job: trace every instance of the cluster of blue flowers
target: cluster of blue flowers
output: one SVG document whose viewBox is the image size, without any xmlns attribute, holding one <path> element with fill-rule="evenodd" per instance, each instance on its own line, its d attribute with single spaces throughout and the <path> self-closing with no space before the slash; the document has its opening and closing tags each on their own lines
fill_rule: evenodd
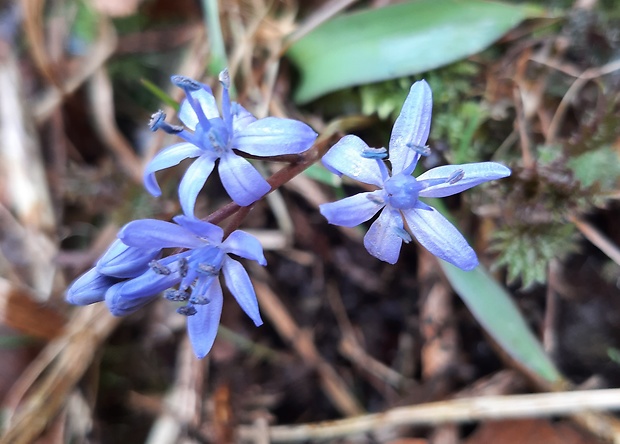
<svg viewBox="0 0 620 444">
<path fill-rule="evenodd" d="M 123 316 L 135 311 L 161 295 L 179 305 L 177 311 L 187 317 L 188 334 L 196 356 L 202 358 L 210 351 L 217 333 L 223 302 L 220 273 L 236 301 L 257 326 L 262 324 L 255 292 L 247 271 L 230 254 L 266 265 L 262 247 L 256 238 L 238 229 L 224 238 L 224 230 L 218 226 L 196 218 L 194 212 L 197 196 L 216 165 L 223 185 L 233 201 L 241 206 L 249 206 L 271 191 L 271 186 L 249 162 L 235 151 L 266 158 L 304 152 L 312 146 L 318 134 L 300 121 L 270 117 L 258 119 L 240 105 L 230 100 L 228 72 L 219 74 L 222 87 L 221 115 L 211 89 L 206 85 L 182 76 L 172 76 L 172 82 L 184 90 L 186 97 L 180 106 L 179 117 L 184 126 L 168 124 L 162 111 L 154 114 L 150 124 L 151 128 L 179 136 L 184 142 L 163 149 L 145 168 L 144 182 L 146 189 L 155 196 L 162 194 L 154 175 L 157 171 L 176 165 L 186 158 L 197 158 L 185 174 L 179 186 L 179 198 L 184 214 L 173 219 L 175 223 L 149 219 L 133 221 L 123 227 L 116 240 L 93 268 L 73 282 L 67 291 L 67 302 L 82 305 L 105 301 L 112 315 Z M 414 179 L 412 173 L 420 157 L 431 152 L 426 145 L 430 127 L 432 100 L 431 91 L 425 81 L 414 83 L 393 129 L 388 149 L 371 148 L 356 136 L 346 136 L 333 146 L 322 159 L 329 170 L 377 187 L 376 191 L 366 192 L 335 202 L 321 205 L 320 210 L 330 223 L 349 227 L 361 224 L 381 212 L 364 237 L 364 245 L 371 255 L 390 263 L 397 262 L 403 240 L 408 243 L 414 237 L 433 254 L 465 270 L 472 270 L 478 263 L 476 255 L 457 229 L 431 207 L 419 201 L 419 197 L 442 197 L 458 193 L 483 182 L 508 176 L 511 172 L 506 166 L 491 162 L 437 167 Z"/>
</svg>

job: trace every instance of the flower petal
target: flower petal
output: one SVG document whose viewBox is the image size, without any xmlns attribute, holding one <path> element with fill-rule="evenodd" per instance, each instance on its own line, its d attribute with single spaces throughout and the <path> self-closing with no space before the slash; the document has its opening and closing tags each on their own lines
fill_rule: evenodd
<svg viewBox="0 0 620 444">
<path fill-rule="evenodd" d="M 202 241 L 192 233 L 184 228 L 176 224 L 164 221 L 152 219 L 141 219 L 129 223 L 122 228 L 117 236 L 127 245 L 140 248 L 174 248 L 178 247 L 187 248 L 197 248 L 204 245 Z"/>
<path fill-rule="evenodd" d="M 376 159 L 363 157 L 362 154 L 369 146 L 358 137 L 353 135 L 347 135 L 339 140 L 323 157 L 322 161 L 326 168 L 340 176 L 345 175 L 364 183 L 372 184 L 382 188 L 384 179 L 379 164 Z"/>
<path fill-rule="evenodd" d="M 96 268 L 99 273 L 120 278 L 129 278 L 138 276 L 147 270 L 149 262 L 159 256 L 161 249 L 146 249 L 131 247 L 126 245 L 120 239 L 116 239 L 100 259 L 97 261 Z"/>
<path fill-rule="evenodd" d="M 263 322 L 260 316 L 257 298 L 251 281 L 247 273 L 243 267 L 239 262 L 234 260 L 229 257 L 225 257 L 222 270 L 225 280 L 227 286 L 239 305 L 248 316 L 252 319 L 256 326 L 260 326 Z"/>
<path fill-rule="evenodd" d="M 331 224 L 348 227 L 354 227 L 372 218 L 385 204 L 382 198 L 383 190 L 379 190 L 372 192 L 366 192 L 351 196 L 338 201 L 319 205 L 320 212 L 328 221 Z"/>
<path fill-rule="evenodd" d="M 71 304 L 76 305 L 87 305 L 103 301 L 107 290 L 119 280 L 99 273 L 96 268 L 92 268 L 74 281 L 68 288 L 66 294 L 66 301 Z"/>
<path fill-rule="evenodd" d="M 204 89 L 197 90 L 191 92 L 193 98 L 197 100 L 207 119 L 216 118 L 220 116 L 215 97 L 214 97 L 210 88 L 206 85 L 202 85 Z M 196 114 L 188 100 L 184 99 L 181 104 L 178 115 L 179 118 L 184 125 L 194 131 L 198 123 L 198 118 Z"/>
<path fill-rule="evenodd" d="M 417 178 L 418 183 L 424 187 L 419 194 L 422 197 L 432 197 L 439 198 L 456 194 L 473 187 L 484 182 L 509 176 L 511 174 L 511 170 L 505 166 L 494 162 L 483 162 L 481 163 L 473 163 L 461 165 L 447 165 L 434 168 L 424 173 Z"/>
<path fill-rule="evenodd" d="M 258 119 L 245 108 L 237 102 L 232 102 L 233 122 L 233 132 L 239 132 L 246 128 L 249 124 L 254 122 Z"/>
<path fill-rule="evenodd" d="M 260 265 L 264 266 L 267 264 L 260 241 L 252 235 L 246 232 L 240 230 L 236 230 L 227 237 L 222 246 L 223 250 L 227 253 L 231 253 L 247 259 L 257 261 Z"/>
<path fill-rule="evenodd" d="M 380 260 L 393 264 L 397 262 L 399 255 L 403 239 L 399 232 L 403 230 L 403 224 L 402 217 L 399 211 L 387 206 L 371 226 L 364 238 L 364 245 L 369 253 Z"/>
<path fill-rule="evenodd" d="M 210 156 L 202 155 L 192 163 L 183 177 L 179 186 L 179 200 L 184 213 L 193 217 L 196 200 L 199 193 L 212 171 L 215 165 L 215 160 Z"/>
<path fill-rule="evenodd" d="M 415 209 L 408 210 L 404 210 L 403 214 L 408 225 L 410 232 L 420 243 L 424 247 L 436 256 L 464 270 L 468 271 L 474 269 L 478 264 L 476 254 L 459 231 L 435 209 L 419 202 Z"/>
<path fill-rule="evenodd" d="M 225 154 L 220 160 L 218 170 L 222 184 L 234 202 L 241 206 L 247 206 L 258 200 L 271 190 L 271 186 L 247 160 L 231 152 Z"/>
<path fill-rule="evenodd" d="M 272 117 L 268 117 L 254 121 L 248 125 L 243 129 L 235 132 L 233 140 L 232 147 L 252 155 L 261 156 L 275 156 L 289 154 L 297 154 L 306 151 L 311 147 L 317 136 L 316 132 L 306 124 L 297 120 Z"/>
<path fill-rule="evenodd" d="M 418 160 L 420 155 L 409 146 L 423 146 L 426 144 L 430 131 L 432 108 L 432 92 L 426 81 L 422 80 L 414 83 L 411 87 L 409 94 L 395 123 L 392 132 L 389 145 L 389 157 L 392 167 L 392 174 L 396 174 L 402 172 L 405 168 L 409 167 Z"/>
<path fill-rule="evenodd" d="M 193 305 L 196 310 L 196 315 L 188 316 L 187 323 L 188 335 L 193 349 L 196 356 L 200 359 L 204 358 L 210 351 L 216 337 L 221 315 L 223 303 L 223 298 L 221 286 L 219 281 L 215 280 L 208 288 L 205 295 L 210 303 L 203 305 Z"/>
<path fill-rule="evenodd" d="M 187 158 L 192 158 L 200 156 L 204 152 L 199 148 L 191 143 L 184 142 L 167 147 L 158 153 L 147 165 L 144 172 L 144 185 L 148 192 L 154 196 L 161 196 L 161 190 L 156 180 L 154 173 L 160 170 L 165 169 L 178 164 L 183 160 Z"/>
<path fill-rule="evenodd" d="M 173 220 L 179 225 L 195 234 L 195 235 L 205 239 L 214 244 L 220 244 L 222 240 L 224 232 L 222 228 L 213 224 L 196 218 L 183 215 L 173 217 Z"/>
<path fill-rule="evenodd" d="M 159 292 L 171 286 L 167 284 L 157 291 L 151 291 L 155 287 L 145 286 L 135 287 L 131 285 L 133 280 L 121 282 L 109 288 L 105 295 L 105 302 L 111 314 L 115 316 L 124 316 L 132 313 L 136 311 L 152 301 L 156 298 Z M 150 272 L 152 275 L 157 276 L 154 272 Z M 141 278 L 140 282 L 147 282 Z M 127 287 L 131 287 L 131 291 L 127 290 Z M 169 278 L 167 275 L 165 278 Z"/>
</svg>

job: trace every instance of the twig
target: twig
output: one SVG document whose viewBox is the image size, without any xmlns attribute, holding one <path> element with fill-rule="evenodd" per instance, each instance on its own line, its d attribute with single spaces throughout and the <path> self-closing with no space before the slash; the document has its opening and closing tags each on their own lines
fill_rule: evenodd
<svg viewBox="0 0 620 444">
<path fill-rule="evenodd" d="M 340 420 L 292 426 L 274 426 L 269 429 L 270 442 L 294 442 L 333 438 L 355 435 L 403 426 L 424 425 L 433 425 L 449 423 L 463 423 L 486 420 L 551 417 L 596 411 L 616 410 L 620 409 L 620 388 L 603 390 L 581 391 L 554 393 L 467 398 L 395 408 L 379 414 L 373 414 Z M 245 426 L 239 428 L 239 436 L 248 441 L 254 432 L 252 427 Z M 611 439 L 620 437 L 620 431 L 608 430 L 606 438 Z"/>
<path fill-rule="evenodd" d="M 570 219 L 577 227 L 586 238 L 596 246 L 612 260 L 617 264 L 620 265 L 620 248 L 602 233 L 589 223 L 573 215 Z"/>
</svg>

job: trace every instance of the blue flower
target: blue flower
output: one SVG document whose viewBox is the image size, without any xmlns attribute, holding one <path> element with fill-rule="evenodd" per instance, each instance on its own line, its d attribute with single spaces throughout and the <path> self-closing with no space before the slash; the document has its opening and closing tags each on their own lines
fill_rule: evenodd
<svg viewBox="0 0 620 444">
<path fill-rule="evenodd" d="M 458 193 L 484 182 L 509 176 L 512 171 L 501 164 L 489 162 L 441 166 L 425 172 L 416 179 L 411 175 L 421 155 L 427 155 L 429 151 L 425 144 L 429 134 L 432 103 L 431 91 L 426 82 L 422 81 L 413 85 L 393 129 L 389 146 L 390 173 L 382 158 L 388 153 L 383 149 L 373 149 L 356 136 L 346 136 L 333 146 L 323 158 L 324 166 L 339 175 L 345 175 L 364 183 L 376 186 L 376 191 L 361 193 L 333 203 L 321 204 L 320 210 L 330 223 L 348 227 L 359 225 L 381 212 L 364 237 L 364 245 L 370 254 L 393 265 L 397 261 L 403 241 L 410 242 L 412 235 L 427 249 L 436 256 L 464 270 L 471 270 L 478 265 L 476 254 L 456 228 L 436 210 L 420 201 L 419 197 L 444 197 Z"/>
<path fill-rule="evenodd" d="M 155 172 L 178 164 L 186 158 L 197 158 L 185 173 L 179 187 L 179 199 L 185 215 L 193 216 L 196 197 L 219 160 L 218 170 L 222 184 L 234 202 L 242 206 L 248 206 L 270 191 L 271 186 L 246 159 L 236 154 L 233 149 L 250 155 L 263 157 L 302 153 L 311 147 L 317 135 L 308 125 L 295 120 L 270 117 L 257 120 L 252 114 L 239 104 L 230 100 L 228 73 L 226 69 L 219 75 L 223 90 L 221 118 L 213 93 L 208 86 L 183 76 L 173 76 L 171 81 L 185 91 L 186 97 L 180 106 L 179 117 L 186 127 L 171 125 L 165 122 L 165 114 L 160 111 L 153 115 L 150 125 L 153 131 L 160 129 L 179 136 L 185 141 L 164 149 L 147 165 L 144 175 L 145 188 L 154 196 L 159 196 L 161 191 L 155 178 Z"/>
<path fill-rule="evenodd" d="M 196 355 L 201 359 L 209 352 L 215 339 L 222 309 L 223 295 L 218 274 L 223 274 L 227 286 L 241 307 L 258 327 L 262 324 L 255 292 L 247 272 L 240 263 L 228 255 L 233 254 L 266 265 L 262 247 L 257 239 L 249 234 L 238 230 L 233 232 L 223 241 L 223 230 L 218 226 L 186 216 L 176 216 L 173 223 L 150 219 L 134 221 L 126 225 L 118 235 L 121 241 L 132 248 L 147 250 L 156 246 L 159 250 L 176 247 L 179 251 L 160 259 L 151 260 L 146 270 L 138 276 L 118 282 L 110 286 L 105 293 L 105 301 L 112 315 L 120 316 L 132 313 L 157 297 L 159 293 L 165 290 L 164 297 L 170 300 L 185 303 L 177 310 L 188 317 L 188 334 Z"/>
</svg>

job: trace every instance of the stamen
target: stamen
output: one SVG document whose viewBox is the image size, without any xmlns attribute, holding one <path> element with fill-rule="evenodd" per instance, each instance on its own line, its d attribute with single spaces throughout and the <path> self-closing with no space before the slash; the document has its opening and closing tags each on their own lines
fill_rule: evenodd
<svg viewBox="0 0 620 444">
<path fill-rule="evenodd" d="M 189 289 L 177 290 L 172 288 L 165 291 L 163 297 L 168 300 L 176 302 L 181 301 L 187 301 L 190 297 L 190 293 Z"/>
<path fill-rule="evenodd" d="M 156 274 L 161 275 L 166 275 L 166 276 L 171 274 L 171 269 L 163 265 L 156 260 L 153 260 L 148 263 L 149 266 Z"/>
<path fill-rule="evenodd" d="M 197 312 L 196 308 L 191 305 L 186 305 L 181 307 L 180 306 L 177 310 L 177 314 L 178 313 L 185 316 L 192 316 L 196 314 Z"/>
<path fill-rule="evenodd" d="M 366 147 L 368 148 L 364 148 L 361 154 L 362 157 L 372 159 L 383 159 L 387 157 L 387 150 L 384 148 L 374 148 Z"/>
<path fill-rule="evenodd" d="M 224 87 L 224 88 L 229 89 L 230 87 L 230 77 L 229 72 L 227 68 L 224 69 L 224 70 L 220 72 L 218 78 L 220 82 Z"/>
<path fill-rule="evenodd" d="M 379 204 L 384 204 L 385 202 L 383 198 L 381 196 L 373 194 L 367 194 L 366 197 L 369 200 L 374 203 Z"/>
<path fill-rule="evenodd" d="M 182 278 L 186 277 L 188 273 L 188 261 L 186 257 L 183 257 L 179 259 L 178 263 L 178 267 L 179 273 Z"/>
<path fill-rule="evenodd" d="M 450 175 L 446 181 L 447 183 L 451 184 L 455 184 L 464 178 L 464 170 L 460 169 L 457 169 Z"/>
<path fill-rule="evenodd" d="M 218 271 L 214 266 L 207 263 L 200 263 L 199 262 L 197 271 L 202 274 L 211 275 L 215 275 L 219 272 Z"/>
<path fill-rule="evenodd" d="M 407 144 L 406 146 L 410 148 L 422 156 L 428 157 L 431 153 L 431 149 L 428 145 L 422 146 L 417 145 L 413 144 Z"/>
<path fill-rule="evenodd" d="M 397 236 L 399 237 L 407 244 L 412 241 L 412 237 L 411 236 L 407 231 L 400 227 L 395 227 L 394 230 Z"/>
<path fill-rule="evenodd" d="M 151 120 L 149 122 L 149 127 L 153 132 L 160 129 L 164 131 L 169 134 L 176 134 L 181 133 L 184 129 L 184 127 L 176 125 L 171 125 L 165 121 L 166 115 L 163 111 L 159 110 L 151 116 Z"/>
<path fill-rule="evenodd" d="M 184 90 L 189 91 L 196 91 L 202 88 L 201 84 L 195 80 L 185 76 L 179 75 L 171 76 L 171 82 L 176 86 Z"/>
<path fill-rule="evenodd" d="M 195 295 L 193 293 L 189 301 L 191 304 L 200 305 L 205 305 L 211 302 L 209 298 L 208 298 L 204 295 Z"/>
</svg>

